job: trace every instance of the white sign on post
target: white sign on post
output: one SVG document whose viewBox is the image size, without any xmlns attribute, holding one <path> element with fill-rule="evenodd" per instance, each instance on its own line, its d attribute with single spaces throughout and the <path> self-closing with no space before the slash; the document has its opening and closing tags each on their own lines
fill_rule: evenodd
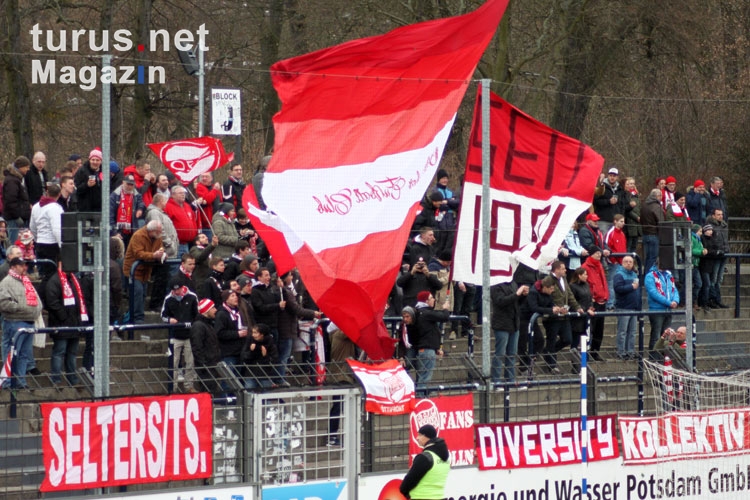
<svg viewBox="0 0 750 500">
<path fill-rule="evenodd" d="M 241 131 L 241 95 L 239 89 L 212 89 L 211 93 L 212 111 L 212 135 L 240 135 Z"/>
</svg>

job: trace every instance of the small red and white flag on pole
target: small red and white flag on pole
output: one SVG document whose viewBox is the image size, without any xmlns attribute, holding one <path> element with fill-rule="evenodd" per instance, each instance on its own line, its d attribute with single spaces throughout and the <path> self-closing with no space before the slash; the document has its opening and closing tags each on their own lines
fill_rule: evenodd
<svg viewBox="0 0 750 500">
<path fill-rule="evenodd" d="M 352 41 L 274 64 L 271 69 L 273 82 L 282 102 L 282 110 L 274 117 L 275 141 L 273 157 L 264 175 L 262 195 L 268 211 L 260 212 L 253 189 L 244 190 L 243 206 L 272 254 L 279 273 L 296 266 L 311 296 L 322 311 L 374 360 L 391 358 L 394 345 L 382 320 L 386 300 L 394 284 L 416 208 L 436 171 L 460 103 L 479 60 L 496 29 L 508 0 L 490 0 L 470 14 L 402 27 L 385 35 Z"/>
<path fill-rule="evenodd" d="M 576 218 L 590 206 L 596 182 L 605 160 L 598 153 L 582 142 L 564 135 L 539 122 L 490 92 L 490 134 L 491 138 L 490 181 L 491 210 L 490 231 L 490 275 L 492 284 L 510 281 L 519 261 L 537 270 L 556 258 L 559 246 Z M 470 141 L 454 259 L 453 279 L 481 285 L 483 268 L 481 246 L 482 159 L 481 88 L 477 96 Z"/>
<path fill-rule="evenodd" d="M 380 364 L 371 365 L 348 359 L 347 362 L 355 375 L 363 385 L 366 393 L 366 411 L 371 413 L 393 415 L 410 413 L 416 403 L 414 382 L 397 360 L 393 359 Z"/>
<path fill-rule="evenodd" d="M 148 146 L 160 160 L 183 184 L 187 184 L 203 173 L 215 170 L 230 162 L 234 159 L 234 153 L 226 153 L 221 140 L 211 137 L 205 136 L 203 137 L 158 143 L 148 144 Z"/>
<path fill-rule="evenodd" d="M 0 389 L 5 381 L 10 379 L 12 370 L 12 361 L 14 353 L 14 347 L 11 348 L 6 357 L 3 361 L 2 369 L 0 371 Z"/>
</svg>

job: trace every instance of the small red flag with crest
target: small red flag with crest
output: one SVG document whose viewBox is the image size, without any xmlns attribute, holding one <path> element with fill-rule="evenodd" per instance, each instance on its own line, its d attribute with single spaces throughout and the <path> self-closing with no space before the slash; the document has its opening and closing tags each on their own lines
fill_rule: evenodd
<svg viewBox="0 0 750 500">
<path fill-rule="evenodd" d="M 159 158 L 162 163 L 184 184 L 188 184 L 201 174 L 215 170 L 230 162 L 234 159 L 234 154 L 225 152 L 222 142 L 218 138 L 204 137 L 150 144 L 147 145 Z"/>
</svg>

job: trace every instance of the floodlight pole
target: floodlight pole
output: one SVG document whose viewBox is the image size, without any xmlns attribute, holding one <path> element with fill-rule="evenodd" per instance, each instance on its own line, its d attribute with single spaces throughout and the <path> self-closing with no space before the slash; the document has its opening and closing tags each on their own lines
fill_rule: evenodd
<svg viewBox="0 0 750 500">
<path fill-rule="evenodd" d="M 100 169 L 102 177 L 101 190 L 102 194 L 101 221 L 99 229 L 99 240 L 95 242 L 94 253 L 94 362 L 95 369 L 94 384 L 94 397 L 99 398 L 109 397 L 110 350 L 109 345 L 109 302 L 110 292 L 108 288 L 109 282 L 109 219 L 110 210 L 109 203 L 110 181 L 110 100 L 111 85 L 110 81 L 102 82 L 102 164 Z M 102 67 L 111 66 L 111 54 L 103 55 Z"/>
<path fill-rule="evenodd" d="M 204 66 L 204 51 L 199 42 L 197 45 L 199 70 L 198 74 L 199 94 L 199 98 L 198 137 L 203 137 L 204 133 L 204 79 L 205 75 Z"/>
<path fill-rule="evenodd" d="M 489 377 L 491 368 L 491 332 L 490 263 L 490 176 L 491 168 L 490 145 L 490 79 L 481 79 L 482 93 L 481 97 L 482 131 L 482 200 L 481 204 L 482 258 L 482 365 L 484 377 Z"/>
</svg>

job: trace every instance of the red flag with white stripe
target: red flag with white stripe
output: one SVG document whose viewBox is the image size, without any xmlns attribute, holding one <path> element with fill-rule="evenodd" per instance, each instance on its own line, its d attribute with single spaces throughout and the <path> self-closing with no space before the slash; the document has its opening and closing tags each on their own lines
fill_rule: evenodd
<svg viewBox="0 0 750 500">
<path fill-rule="evenodd" d="M 215 170 L 228 163 L 234 159 L 234 153 L 226 153 L 221 140 L 211 137 L 205 136 L 196 138 L 148 144 L 149 148 L 157 155 L 162 163 L 184 184 L 190 183 L 201 174 Z"/>
<path fill-rule="evenodd" d="M 559 247 L 577 216 L 590 206 L 598 176 L 605 161 L 598 153 L 584 143 L 564 135 L 531 117 L 490 91 L 490 194 L 491 198 L 490 241 L 490 275 L 492 284 L 510 281 L 519 262 L 538 270 L 556 258 Z M 483 268 L 481 247 L 482 143 L 480 89 L 478 93 L 470 139 L 453 264 L 453 279 L 481 285 Z"/>
<path fill-rule="evenodd" d="M 371 413 L 393 415 L 410 413 L 416 403 L 414 382 L 397 360 L 392 359 L 378 365 L 371 365 L 348 359 L 346 360 L 355 375 L 363 385 L 366 393 L 366 411 Z"/>
<path fill-rule="evenodd" d="M 11 377 L 12 367 L 12 361 L 14 353 L 15 348 L 12 346 L 3 362 L 2 368 L 0 371 L 0 387 L 2 387 L 3 383 Z"/>
<path fill-rule="evenodd" d="M 415 214 L 414 209 L 424 194 L 438 166 L 459 105 L 477 65 L 505 10 L 507 0 L 488 0 L 482 7 L 467 15 L 406 26 L 381 36 L 357 40 L 277 63 L 271 67 L 273 82 L 282 102 L 282 109 L 274 118 L 276 137 L 273 157 L 264 175 L 262 195 L 269 212 L 260 212 L 253 189 L 245 189 L 243 204 L 269 249 L 280 272 L 296 266 L 317 306 L 373 359 L 391 358 L 394 345 L 382 321 L 383 310 L 399 269 L 404 248 Z"/>
</svg>

